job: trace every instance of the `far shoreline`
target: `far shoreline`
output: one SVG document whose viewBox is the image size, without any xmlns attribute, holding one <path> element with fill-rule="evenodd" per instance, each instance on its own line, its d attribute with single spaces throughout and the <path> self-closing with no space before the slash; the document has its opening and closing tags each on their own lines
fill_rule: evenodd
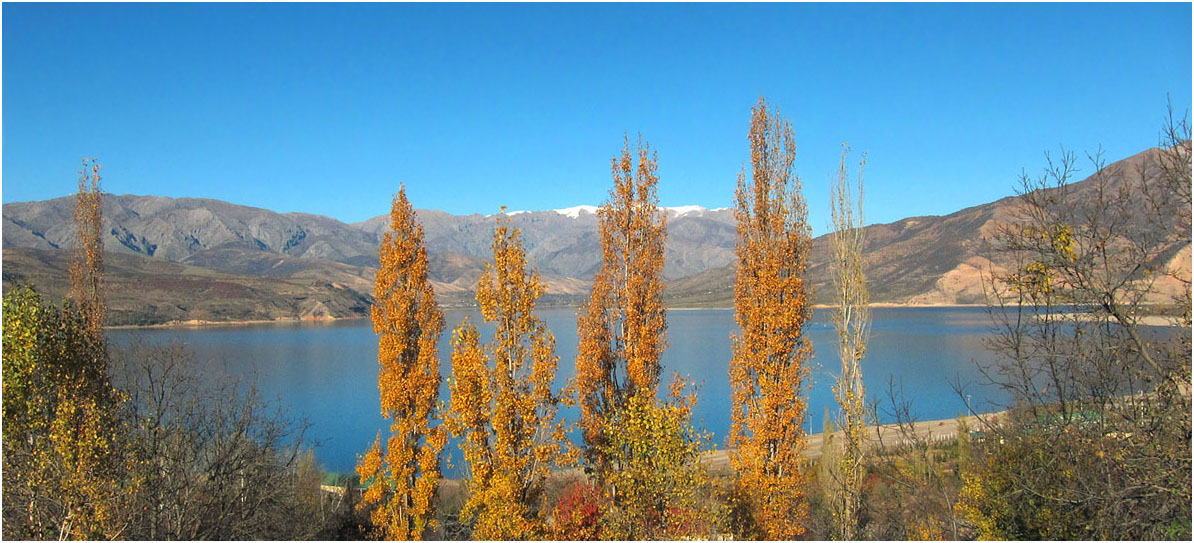
<svg viewBox="0 0 1194 543">
<path fill-rule="evenodd" d="M 327 316 L 311 318 L 281 317 L 273 319 L 261 319 L 222 321 L 195 319 L 143 325 L 127 324 L 104 326 L 107 330 L 174 329 L 245 326 L 268 324 L 331 324 L 336 322 L 357 320 L 370 318 L 369 314 L 356 316 L 336 317 Z M 986 304 L 876 302 L 869 305 L 872 309 L 950 309 L 985 308 Z M 1148 326 L 1163 326 L 1172 325 L 1172 317 L 1164 315 L 1148 315 L 1141 318 L 1141 324 Z M 732 311 L 733 307 L 717 307 L 683 306 L 681 307 L 666 307 L 667 311 L 676 311 L 681 312 L 707 310 Z M 476 309 L 476 306 L 459 306 L 455 305 L 446 307 L 441 305 L 441 310 L 460 310 Z M 570 305 L 542 305 L 539 309 L 564 309 L 581 307 Z M 838 306 L 830 304 L 813 304 L 813 309 L 832 309 Z M 1076 318 L 1073 313 L 1059 313 L 1058 316 L 1064 318 Z"/>
<path fill-rule="evenodd" d="M 259 319 L 222 321 L 199 319 L 191 319 L 183 321 L 170 321 L 152 324 L 125 324 L 104 326 L 109 330 L 166 329 L 222 327 L 245 326 L 267 324 L 328 324 L 344 321 L 367 319 L 369 315 L 337 317 L 328 316 L 313 318 L 280 317 L 273 319 Z M 985 304 L 949 304 L 941 303 L 913 304 L 897 302 L 877 302 L 870 304 L 871 308 L 962 308 L 985 307 Z M 667 311 L 734 310 L 732 306 L 723 307 L 717 306 L 702 307 L 698 306 L 684 306 L 682 307 L 666 307 Z M 557 309 L 578 308 L 581 306 L 565 305 L 543 305 L 540 309 Z M 831 309 L 838 306 L 829 304 L 813 304 L 813 309 Z M 455 306 L 447 307 L 441 306 L 442 310 L 476 309 L 469 306 Z"/>
<path fill-rule="evenodd" d="M 133 324 L 111 325 L 103 327 L 108 330 L 162 329 L 193 328 L 247 326 L 265 324 L 329 324 L 335 322 L 368 318 L 368 314 L 359 316 L 337 317 L 328 316 L 315 318 L 280 317 L 273 319 L 261 319 L 222 321 L 215 321 L 200 319 L 194 319 L 182 321 L 170 321 L 161 323 L 141 325 Z"/>
</svg>

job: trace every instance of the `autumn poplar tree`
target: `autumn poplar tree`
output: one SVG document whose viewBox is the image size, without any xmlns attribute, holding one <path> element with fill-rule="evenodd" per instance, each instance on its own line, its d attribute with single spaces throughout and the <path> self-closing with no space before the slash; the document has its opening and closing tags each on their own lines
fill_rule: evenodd
<svg viewBox="0 0 1194 543">
<path fill-rule="evenodd" d="M 656 156 L 640 137 L 633 151 L 628 138 L 620 155 L 610 160 L 614 185 L 608 200 L 598 209 L 602 264 L 594 279 L 590 297 L 578 314 L 578 351 L 576 369 L 576 383 L 586 459 L 599 474 L 605 470 L 607 462 L 602 450 L 608 439 L 605 429 L 613 413 L 623 407 L 633 395 L 640 392 L 654 397 L 658 389 L 660 374 L 660 356 L 666 345 L 666 311 L 662 301 L 666 218 L 659 208 L 656 187 L 658 182 Z"/>
<path fill-rule="evenodd" d="M 372 317 L 375 332 L 379 336 L 378 359 L 380 367 L 378 381 L 382 416 L 391 420 L 390 435 L 383 448 L 380 432 L 374 443 L 359 461 L 356 470 L 364 484 L 369 485 L 358 508 L 371 511 L 370 518 L 380 535 L 388 539 L 420 540 L 425 530 L 434 526 L 434 500 L 440 480 L 440 454 L 446 442 L 446 434 L 442 426 L 432 426 L 431 421 L 437 418 L 437 405 L 441 380 L 437 355 L 437 343 L 443 328 L 443 316 L 436 303 L 428 275 L 428 261 L 424 244 L 424 232 L 402 187 L 392 202 L 390 232 L 386 232 L 379 249 L 380 266 L 376 276 Z"/>
<path fill-rule="evenodd" d="M 761 100 L 753 109 L 749 138 L 751 150 L 751 177 L 740 172 L 736 194 L 737 254 L 738 265 L 735 292 L 735 317 L 740 331 L 732 335 L 732 357 L 729 374 L 732 388 L 731 446 L 738 447 L 731 460 L 739 475 L 736 492 L 739 529 L 744 536 L 792 540 L 803 534 L 808 513 L 803 466 L 805 401 L 801 395 L 813 346 L 803 330 L 811 315 L 811 293 L 805 276 L 811 244 L 806 205 L 800 191 L 800 180 L 793 175 L 795 147 L 791 126 Z"/>
<path fill-rule="evenodd" d="M 537 271 L 529 269 L 520 231 L 510 225 L 510 219 L 502 212 L 493 236 L 493 263 L 487 263 L 477 286 L 476 296 L 485 322 L 493 323 L 496 328 L 490 344 L 482 346 L 477 328 L 466 320 L 453 333 L 451 404 L 446 422 L 454 436 L 462 436 L 461 448 L 469 469 L 468 498 L 461 513 L 466 522 L 473 522 L 473 538 L 501 540 L 544 538 L 548 533 L 546 522 L 550 508 L 543 502 L 545 484 L 553 467 L 571 464 L 564 427 L 556 412 L 563 399 L 551 389 L 558 363 L 554 336 L 532 312 L 544 286 Z"/>
<path fill-rule="evenodd" d="M 106 308 L 102 292 L 103 254 L 102 231 L 102 211 L 103 193 L 100 187 L 100 166 L 97 159 L 85 159 L 79 172 L 78 189 L 74 211 L 77 238 L 69 271 L 70 287 L 70 297 L 83 317 L 87 330 L 98 340 L 102 340 L 102 329 Z"/>
<path fill-rule="evenodd" d="M 864 466 L 863 440 L 868 421 L 861 367 L 870 330 L 869 297 L 863 265 L 863 248 L 865 241 L 862 206 L 862 169 L 865 165 L 865 155 L 862 161 L 856 182 L 856 192 L 851 190 L 846 160 L 849 149 L 843 148 L 837 179 L 832 191 L 831 212 L 834 229 L 831 246 L 836 310 L 833 320 L 838 336 L 838 352 L 841 365 L 841 372 L 834 387 L 834 395 L 838 403 L 842 453 L 831 470 L 832 501 L 831 506 L 836 539 L 847 541 L 856 539 Z"/>
</svg>

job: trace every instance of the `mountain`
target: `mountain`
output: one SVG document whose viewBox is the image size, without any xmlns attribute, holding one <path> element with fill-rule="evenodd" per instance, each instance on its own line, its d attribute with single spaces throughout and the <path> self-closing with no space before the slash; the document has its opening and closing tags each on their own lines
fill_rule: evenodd
<svg viewBox="0 0 1194 543">
<path fill-rule="evenodd" d="M 246 245 L 267 252 L 350 263 L 354 259 L 376 253 L 376 237 L 327 217 L 301 213 L 283 213 L 207 199 L 120 195 L 106 195 L 103 208 L 106 251 L 143 255 L 179 262 L 198 253 L 230 245 Z M 75 232 L 72 217 L 73 195 L 42 202 L 11 203 L 3 206 L 3 247 L 62 248 L 74 246 Z"/>
<path fill-rule="evenodd" d="M 597 272 L 601 259 L 597 225 L 596 206 L 577 206 L 572 208 L 544 211 L 517 211 L 509 213 L 512 225 L 522 230 L 528 256 L 542 273 L 590 281 Z M 669 281 L 732 263 L 735 232 L 733 211 L 725 208 L 709 210 L 694 205 L 667 209 L 669 238 L 666 246 L 664 275 Z M 416 210 L 425 230 L 425 239 L 429 253 L 450 253 L 489 258 L 495 216 L 472 215 L 456 216 L 434 210 Z M 385 214 L 351 225 L 380 238 L 387 230 L 389 216 Z"/>
<path fill-rule="evenodd" d="M 327 217 L 300 213 L 283 213 L 207 199 L 120 195 L 107 195 L 104 202 L 105 250 L 124 254 L 137 254 L 178 262 L 205 262 L 201 266 L 221 266 L 230 256 L 229 249 L 247 255 L 257 252 L 336 262 L 366 268 L 377 267 L 377 246 L 388 225 L 388 214 L 350 225 Z M 528 253 L 543 273 L 588 281 L 595 275 L 600 259 L 595 207 L 581 206 L 561 211 L 520 212 L 511 215 L 512 224 L 522 230 Z M 711 210 L 689 206 L 669 210 L 671 221 L 665 277 L 675 279 L 727 264 L 733 260 L 733 211 Z M 73 196 L 44 201 L 11 203 L 3 205 L 3 246 L 54 249 L 72 247 L 76 238 L 72 218 Z M 494 217 L 478 215 L 455 216 L 436 210 L 417 210 L 425 229 L 428 252 L 489 258 Z M 225 271 L 235 271 L 242 266 L 236 258 Z"/>
<path fill-rule="evenodd" d="M 939 304 L 984 304 L 985 300 L 982 276 L 992 270 L 1003 271 L 1011 264 L 986 250 L 984 240 L 994 233 L 997 224 L 1011 222 L 1018 202 L 1017 197 L 1007 197 L 997 201 L 964 209 L 948 215 L 913 217 L 887 224 L 865 226 L 864 264 L 872 302 L 920 305 Z M 712 269 L 669 283 L 664 297 L 671 306 L 713 307 L 732 307 L 736 265 Z M 808 274 L 816 303 L 831 303 L 833 290 L 830 254 L 832 235 L 823 235 L 814 240 Z M 1133 175 L 1149 162 L 1156 164 L 1159 150 L 1150 149 L 1107 166 L 1106 172 L 1120 171 Z M 1190 245 L 1172 245 L 1160 257 L 1165 268 L 1189 275 Z M 1167 302 L 1170 295 L 1180 292 L 1181 284 L 1170 277 L 1157 281 L 1155 302 Z M 1090 178 L 1068 186 L 1075 201 L 1080 201 L 1097 188 Z"/>
<path fill-rule="evenodd" d="M 219 271 L 221 279 L 263 285 L 270 281 L 280 282 L 277 288 L 253 291 L 218 290 L 230 296 L 243 295 L 234 306 L 260 305 L 292 308 L 294 318 L 304 315 L 299 298 L 271 298 L 292 292 L 290 283 L 322 282 L 339 285 L 371 301 L 378 245 L 388 226 L 388 213 L 353 225 L 312 214 L 284 213 L 208 199 L 121 195 L 106 195 L 104 202 L 104 245 L 111 265 L 121 264 L 119 271 L 130 279 L 138 273 L 165 270 L 161 262 L 182 264 L 191 276 L 198 270 Z M 570 209 L 511 213 L 511 222 L 522 230 L 531 262 L 539 267 L 546 286 L 544 304 L 576 304 L 581 301 L 600 263 L 596 206 L 578 206 Z M 2 206 L 5 286 L 16 280 L 30 281 L 61 297 L 69 258 L 56 254 L 74 246 L 73 196 L 44 201 L 11 203 Z M 495 217 L 478 215 L 454 216 L 437 210 L 417 210 L 426 235 L 433 284 L 442 304 L 472 305 L 472 292 L 489 255 Z M 672 279 L 729 263 L 733 256 L 733 212 L 689 206 L 667 210 L 672 233 L 664 275 Z M 202 312 L 183 303 L 181 312 L 161 304 L 161 319 L 147 317 L 146 305 L 112 305 L 115 323 L 232 318 L 231 313 Z M 328 317 L 362 316 L 351 304 L 333 304 Z M 169 299 L 181 298 L 184 291 L 172 294 L 154 294 Z M 40 252 L 14 252 L 17 248 Z"/>
<path fill-rule="evenodd" d="M 104 234 L 110 274 L 130 286 L 141 276 L 158 290 L 133 289 L 112 303 L 114 323 L 168 320 L 266 318 L 314 316 L 349 317 L 367 314 L 377 262 L 377 247 L 388 228 L 388 213 L 352 225 L 318 215 L 278 212 L 208 199 L 107 195 L 104 204 Z M 867 226 L 865 261 L 872 301 L 921 304 L 983 303 L 981 273 L 1001 263 L 988 260 L 982 242 L 998 222 L 1008 220 L 1017 200 L 1006 198 L 943 216 L 912 217 L 891 223 Z M 731 307 L 733 298 L 735 225 L 733 210 L 686 206 L 669 208 L 664 275 L 669 282 L 664 297 L 672 307 Z M 600 264 L 597 207 L 582 205 L 560 210 L 508 212 L 512 224 L 522 230 L 529 259 L 541 272 L 547 291 L 543 304 L 580 304 Z M 74 245 L 73 196 L 44 201 L 3 204 L 4 285 L 23 279 L 57 292 L 65 284 L 66 250 Z M 495 216 L 474 215 L 456 216 L 438 210 L 416 210 L 425 230 L 431 280 L 443 305 L 473 305 L 472 292 L 490 253 Z M 817 303 L 828 303 L 832 286 L 828 255 L 830 236 L 814 239 L 809 274 Z M 202 303 L 157 303 L 158 299 L 184 301 L 198 291 L 174 287 L 160 276 L 173 274 L 191 281 L 213 281 L 245 287 L 209 287 Z M 1108 167 L 1136 168 L 1158 151 L 1148 150 Z M 1188 248 L 1175 247 L 1164 256 L 1177 265 L 1190 258 Z M 237 309 L 219 310 L 199 308 L 222 300 Z M 1070 186 L 1079 196 L 1091 186 L 1083 181 Z M 317 310 L 304 305 L 315 298 L 323 305 Z"/>
</svg>

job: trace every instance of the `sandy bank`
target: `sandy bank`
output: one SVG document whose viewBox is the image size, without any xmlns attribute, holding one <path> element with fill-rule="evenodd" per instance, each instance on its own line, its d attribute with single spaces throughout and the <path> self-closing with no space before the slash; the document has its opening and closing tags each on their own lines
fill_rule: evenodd
<svg viewBox="0 0 1194 543">
<path fill-rule="evenodd" d="M 885 425 L 871 426 L 866 430 L 867 442 L 871 447 L 882 446 L 887 447 L 903 445 L 917 438 L 929 441 L 941 441 L 954 439 L 958 435 L 959 419 L 948 419 L 916 422 L 912 427 L 913 435 L 905 435 L 899 426 L 893 424 Z M 700 460 L 711 472 L 722 472 L 732 470 L 730 456 L 733 449 L 717 449 L 703 453 Z M 804 455 L 811 460 L 820 459 L 826 440 L 826 433 L 807 434 Z M 982 429 L 983 425 L 980 419 L 993 423 L 997 422 L 1006 416 L 1006 411 L 961 417 L 970 431 Z M 570 468 L 557 471 L 554 476 L 564 478 L 584 477 L 583 468 Z M 830 435 L 840 435 L 839 431 Z"/>
</svg>

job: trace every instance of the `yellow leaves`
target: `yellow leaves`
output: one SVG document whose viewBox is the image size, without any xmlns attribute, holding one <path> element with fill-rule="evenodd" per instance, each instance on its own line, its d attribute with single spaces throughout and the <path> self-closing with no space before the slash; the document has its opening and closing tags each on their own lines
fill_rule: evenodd
<svg viewBox="0 0 1194 543">
<path fill-rule="evenodd" d="M 611 539 L 675 539 L 685 537 L 705 538 L 713 534 L 722 513 L 714 502 L 703 497 L 712 482 L 698 460 L 709 435 L 699 433 L 692 427 L 690 405 L 683 394 L 666 403 L 662 403 L 643 390 L 629 397 L 622 408 L 613 412 L 607 422 L 608 441 L 602 445 L 602 452 L 615 468 L 607 474 L 606 485 L 608 507 L 602 518 L 602 536 Z M 684 390 L 684 383 L 677 378 L 672 390 Z"/>
<path fill-rule="evenodd" d="M 84 160 L 74 212 L 77 236 L 70 270 L 70 301 L 60 308 L 44 302 L 28 285 L 5 289 L 3 307 L 3 424 L 5 484 L 33 488 L 29 503 L 6 503 L 11 495 L 5 491 L 6 509 L 27 510 L 26 521 L 13 526 L 6 513 L 5 534 L 20 538 L 113 538 L 119 533 L 114 512 L 124 488 L 132 488 L 136 483 L 118 479 L 120 459 L 113 449 L 117 426 L 116 416 L 121 397 L 110 386 L 107 374 L 107 358 L 102 326 L 106 309 L 102 289 L 102 198 L 98 162 Z"/>
<path fill-rule="evenodd" d="M 537 538 L 547 533 L 544 514 L 548 509 L 542 502 L 544 485 L 552 467 L 570 464 L 563 427 L 556 417 L 560 398 L 550 391 L 559 358 L 554 354 L 554 337 L 532 312 L 543 287 L 537 272 L 528 269 L 520 231 L 511 227 L 509 218 L 500 213 L 493 241 L 494 263 L 487 264 L 478 284 L 476 297 L 485 320 L 497 326 L 490 344 L 482 347 L 476 327 L 466 320 L 453 333 L 451 404 L 445 424 L 454 436 L 462 436 L 461 448 L 471 476 L 468 482 L 469 497 L 461 513 L 464 519 L 474 521 L 474 539 L 516 539 Z"/>
<path fill-rule="evenodd" d="M 1016 291 L 1037 303 L 1041 303 L 1051 298 L 1055 292 L 1055 274 L 1046 263 L 1039 261 L 1034 261 L 1027 264 L 1021 271 L 1003 276 L 1002 281 Z"/>
<path fill-rule="evenodd" d="M 421 539 L 423 531 L 433 524 L 433 496 L 439 480 L 439 455 L 446 443 L 442 429 L 429 426 L 436 416 L 440 381 L 436 345 L 443 328 L 443 317 L 434 299 L 434 293 L 428 279 L 428 267 L 422 229 L 402 187 L 392 202 L 390 232 L 385 235 L 379 250 L 380 267 L 375 280 L 375 303 L 371 312 L 374 328 L 379 337 L 378 353 L 379 371 L 378 382 L 382 415 L 393 421 L 384 453 L 381 449 L 380 436 L 358 463 L 357 470 L 363 479 L 372 478 L 375 483 L 367 489 L 358 509 L 372 509 L 371 518 L 383 537 L 399 539 Z"/>
<path fill-rule="evenodd" d="M 103 336 L 96 337 L 86 318 L 68 304 L 60 309 L 44 302 L 30 287 L 20 285 L 5 292 L 3 307 L 3 438 L 5 442 L 5 484 L 30 486 L 44 502 L 11 505 L 31 510 L 27 521 L 18 528 L 26 538 L 102 538 L 117 533 L 115 513 L 123 487 L 131 488 L 135 483 L 116 479 L 120 460 L 113 448 L 117 428 L 116 411 L 121 398 L 108 383 Z"/>
<path fill-rule="evenodd" d="M 1001 280 L 1015 291 L 1026 296 L 1035 303 L 1041 303 L 1066 290 L 1065 274 L 1061 272 L 1076 263 L 1078 247 L 1072 227 L 1065 225 L 1052 225 L 1043 228 L 1029 225 L 1019 225 L 1019 238 L 1012 243 L 1036 248 L 1040 258 L 1029 263 L 1022 270 L 1002 276 Z"/>
<path fill-rule="evenodd" d="M 988 514 L 985 510 L 994 504 L 997 497 L 993 495 L 989 486 L 980 476 L 970 472 L 962 473 L 963 485 L 954 508 L 956 513 L 961 517 L 974 525 L 977 532 L 977 540 L 993 540 L 1006 539 L 1005 534 L 998 527 L 998 519 L 993 515 Z"/>
</svg>

